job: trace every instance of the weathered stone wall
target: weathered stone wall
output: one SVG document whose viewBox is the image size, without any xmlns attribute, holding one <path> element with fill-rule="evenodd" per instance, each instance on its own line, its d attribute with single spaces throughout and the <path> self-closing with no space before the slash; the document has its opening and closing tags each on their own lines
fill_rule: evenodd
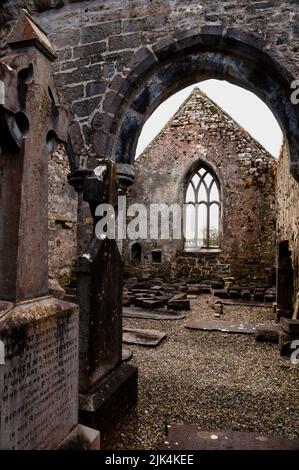
<svg viewBox="0 0 299 470">
<path fill-rule="evenodd" d="M 284 146 L 278 162 L 277 175 L 277 186 L 276 190 L 277 198 L 277 240 L 289 240 L 289 248 L 292 253 L 293 274 L 294 286 L 294 293 L 297 294 L 299 287 L 299 207 L 298 203 L 299 199 L 299 184 L 290 174 L 288 170 L 288 155 L 286 147 Z"/>
<path fill-rule="evenodd" d="M 184 251 L 184 240 L 174 240 L 140 241 L 142 248 L 142 262 L 139 266 L 133 263 L 133 269 L 127 271 L 140 275 L 145 273 L 172 278 L 202 279 L 232 275 L 240 279 L 265 279 L 270 269 L 274 270 L 275 260 L 275 179 L 276 161 L 242 128 L 203 94 L 196 89 L 172 119 L 136 161 L 135 166 L 136 174 L 134 184 L 131 191 L 131 203 L 144 203 L 148 208 L 150 203 L 183 204 L 186 181 L 199 161 L 209 164 L 219 178 L 222 206 L 222 231 L 219 254 L 211 251 L 193 254 Z M 152 252 L 155 248 L 162 251 L 162 263 L 152 263 Z M 127 244 L 126 257 L 130 258 L 131 243 Z"/>
<path fill-rule="evenodd" d="M 49 262 L 49 275 L 59 280 L 62 285 L 68 284 L 71 278 L 75 276 L 75 270 L 77 255 L 77 195 L 74 189 L 68 184 L 67 177 L 69 170 L 69 165 L 66 153 L 62 145 L 57 148 L 57 149 L 49 158 L 48 202 L 49 250 L 48 258 Z"/>
<path fill-rule="evenodd" d="M 92 153 L 102 157 L 111 157 L 121 161 L 132 161 L 136 140 L 146 118 L 165 98 L 182 87 L 199 80 L 218 76 L 234 81 L 258 93 L 276 112 L 288 140 L 293 173 L 299 178 L 298 162 L 298 113 L 289 100 L 291 81 L 299 76 L 299 3 L 295 0 L 278 0 L 245 2 L 241 0 L 225 0 L 212 2 L 208 0 L 109 0 L 105 1 L 41 0 L 3 0 L 0 9 L 0 55 L 5 55 L 7 35 L 19 15 L 19 8 L 26 7 L 44 28 L 57 49 L 58 58 L 54 65 L 56 73 L 56 82 L 66 101 L 72 105 L 73 112 L 83 131 L 86 143 L 91 145 Z M 91 166 L 95 155 L 91 155 Z"/>
<path fill-rule="evenodd" d="M 72 109 L 84 132 L 86 143 L 92 143 L 94 151 L 100 156 L 117 155 L 117 158 L 124 159 L 126 150 L 132 155 L 129 143 L 116 142 L 120 117 L 120 113 L 126 113 L 127 100 L 142 82 L 148 69 L 173 58 L 170 51 L 174 51 L 178 61 L 185 51 L 196 43 L 199 50 L 202 34 L 208 42 L 204 47 L 220 50 L 225 41 L 227 49 L 236 51 L 237 41 L 241 44 L 235 57 L 255 55 L 248 77 L 240 62 L 237 64 L 241 81 L 259 91 L 264 99 L 272 86 L 266 76 L 272 75 L 267 57 L 281 65 L 283 70 L 276 71 L 285 75 L 287 94 L 291 90 L 288 73 L 297 78 L 299 54 L 298 2 L 277 0 L 245 2 L 241 0 L 225 0 L 221 1 L 199 0 L 109 0 L 105 1 L 41 0 L 18 1 L 6 0 L 3 4 L 0 18 L 3 53 L 5 49 L 5 37 L 16 18 L 20 7 L 25 5 L 45 29 L 58 51 L 58 59 L 55 64 L 56 82 L 67 102 L 72 103 Z M 148 98 L 141 96 L 145 109 L 150 101 L 154 108 L 162 98 L 157 98 L 162 88 L 164 93 L 173 92 L 169 72 L 154 79 L 147 89 Z M 192 69 L 192 63 L 182 63 L 176 67 L 182 86 L 188 71 Z M 273 106 L 278 108 L 287 102 L 273 92 Z M 159 39 L 173 35 L 173 42 L 156 45 Z M 252 51 L 240 43 L 251 41 L 246 34 L 253 34 Z M 129 118 L 129 126 L 138 125 L 139 116 Z M 225 73 L 234 75 L 233 67 L 226 66 Z M 265 78 L 257 69 L 264 66 Z M 213 67 L 209 71 L 210 75 L 217 72 Z M 138 111 L 141 115 L 144 111 L 139 105 Z"/>
</svg>

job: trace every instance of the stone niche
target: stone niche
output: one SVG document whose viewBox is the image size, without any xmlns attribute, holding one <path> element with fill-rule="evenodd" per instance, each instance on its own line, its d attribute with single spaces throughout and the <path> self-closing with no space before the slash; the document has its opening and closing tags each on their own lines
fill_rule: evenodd
<svg viewBox="0 0 299 470">
<path fill-rule="evenodd" d="M 48 297 L 37 301 L 21 303 L 7 313 L 0 323 L 0 338 L 5 347 L 4 363 L 0 368 L 0 448 L 15 450 L 44 449 L 56 449 L 76 426 L 78 421 L 78 354 L 79 314 L 77 306 Z"/>
</svg>

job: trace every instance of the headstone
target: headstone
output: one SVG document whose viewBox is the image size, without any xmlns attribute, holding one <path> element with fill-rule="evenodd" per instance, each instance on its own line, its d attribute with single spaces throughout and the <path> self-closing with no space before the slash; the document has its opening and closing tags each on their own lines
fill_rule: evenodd
<svg viewBox="0 0 299 470">
<path fill-rule="evenodd" d="M 278 241 L 277 254 L 277 273 L 276 280 L 277 302 L 277 320 L 279 321 L 281 317 L 286 317 L 290 318 L 292 316 L 293 306 L 293 270 L 292 265 L 291 252 L 289 249 L 289 244 L 288 240 Z"/>
<path fill-rule="evenodd" d="M 48 222 L 47 211 L 48 197 L 47 192 L 48 156 L 55 138 L 66 141 L 67 135 L 67 113 L 54 98 L 55 93 L 51 77 L 50 60 L 54 59 L 54 51 L 45 34 L 25 10 L 7 42 L 15 53 L 3 58 L 0 67 L 3 95 L 0 106 L 0 144 L 1 148 L 0 161 L 1 168 L 0 177 L 0 300 L 0 313 L 0 340 L 4 347 L 4 363 L 0 367 L 0 449 L 57 449 L 62 444 L 67 448 L 69 436 L 77 442 L 84 433 L 82 427 L 78 433 L 78 352 L 79 312 L 77 306 L 52 297 L 48 295 Z"/>
<path fill-rule="evenodd" d="M 124 364 L 122 360 L 122 297 L 123 261 L 116 240 L 112 239 L 97 237 L 95 229 L 100 219 L 96 215 L 96 207 L 103 202 L 117 208 L 117 188 L 116 165 L 110 160 L 99 159 L 94 170 L 77 172 L 70 177 L 75 179 L 74 184 L 79 194 L 79 201 L 88 202 L 93 223 L 93 229 L 90 234 L 90 241 L 86 240 L 82 246 L 83 250 L 78 258 L 77 269 L 77 296 L 80 308 L 80 315 L 79 408 L 79 419 L 81 424 L 94 427 L 100 431 L 102 445 L 105 446 L 120 424 L 137 403 L 137 388 L 138 372 L 137 368 L 130 364 Z M 112 417 L 111 409 L 115 410 Z M 124 396 L 127 400 L 124 406 Z"/>
</svg>

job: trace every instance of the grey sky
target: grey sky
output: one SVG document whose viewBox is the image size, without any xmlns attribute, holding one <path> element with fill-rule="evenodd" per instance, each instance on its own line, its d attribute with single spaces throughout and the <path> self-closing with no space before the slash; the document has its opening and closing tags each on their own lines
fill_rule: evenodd
<svg viewBox="0 0 299 470">
<path fill-rule="evenodd" d="M 268 107 L 254 94 L 244 89 L 231 84 L 225 81 L 210 79 L 190 86 L 173 95 L 162 103 L 154 112 L 147 121 L 144 126 L 140 136 L 136 152 L 136 159 L 145 148 L 164 126 L 167 122 L 175 113 L 179 107 L 189 95 L 194 87 L 198 87 L 208 95 L 214 102 L 218 104 L 233 118 L 270 152 L 274 157 L 278 157 L 283 138 L 281 130 L 274 116 Z"/>
</svg>

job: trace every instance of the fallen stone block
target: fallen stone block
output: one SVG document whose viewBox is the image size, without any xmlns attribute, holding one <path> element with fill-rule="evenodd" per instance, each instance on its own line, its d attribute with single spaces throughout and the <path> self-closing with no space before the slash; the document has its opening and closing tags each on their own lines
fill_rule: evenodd
<svg viewBox="0 0 299 470">
<path fill-rule="evenodd" d="M 299 335 L 290 335 L 281 329 L 279 332 L 278 343 L 279 350 L 281 356 L 290 356 L 298 346 L 296 346 L 293 342 L 299 340 Z"/>
<path fill-rule="evenodd" d="M 156 347 L 167 335 L 164 333 L 157 330 L 149 329 L 142 329 L 124 328 L 123 331 L 123 341 L 124 343 L 140 345 L 145 346 Z"/>
<path fill-rule="evenodd" d="M 242 289 L 241 292 L 241 299 L 245 301 L 250 301 L 251 299 L 251 293 L 249 289 Z"/>
<path fill-rule="evenodd" d="M 267 289 L 264 296 L 264 300 L 267 302 L 275 302 L 276 300 L 276 294 L 275 290 L 273 291 L 272 289 L 268 289 L 268 291 Z"/>
<path fill-rule="evenodd" d="M 229 290 L 230 292 L 230 290 L 235 291 L 241 292 L 242 291 L 242 287 L 238 285 L 234 285 L 230 287 Z"/>
<path fill-rule="evenodd" d="M 190 310 L 190 300 L 186 299 L 178 299 L 176 300 L 171 300 L 167 303 L 167 307 L 168 309 L 177 310 Z"/>
<path fill-rule="evenodd" d="M 211 288 L 209 286 L 201 285 L 200 289 L 200 293 L 203 294 L 211 294 Z"/>
<path fill-rule="evenodd" d="M 292 335 L 298 335 L 299 337 L 299 319 L 290 319 L 285 317 L 281 317 L 280 320 L 280 324 L 284 332 L 285 331 L 287 334 Z"/>
<path fill-rule="evenodd" d="M 149 290 L 154 291 L 161 291 L 161 285 L 155 285 L 149 288 L 151 289 Z"/>
<path fill-rule="evenodd" d="M 187 285 L 180 285 L 176 288 L 178 288 L 178 291 L 183 292 L 187 292 L 188 288 Z"/>
<path fill-rule="evenodd" d="M 228 293 L 227 289 L 218 289 L 220 290 L 215 290 L 214 292 L 214 296 L 218 297 L 219 298 L 227 299 L 228 297 Z"/>
<path fill-rule="evenodd" d="M 255 293 L 254 294 L 254 300 L 257 301 L 264 301 L 265 291 L 264 289 L 256 289 Z"/>
<path fill-rule="evenodd" d="M 187 293 L 184 292 L 182 293 L 177 294 L 170 299 L 170 301 L 174 301 L 184 299 L 188 298 L 187 297 Z"/>
<path fill-rule="evenodd" d="M 228 298 L 233 299 L 240 299 L 241 295 L 241 292 L 238 290 L 229 289 L 228 296 Z"/>
<path fill-rule="evenodd" d="M 142 298 L 144 299 L 136 299 L 137 302 L 134 304 L 137 306 L 151 310 L 163 307 L 167 302 L 167 300 L 163 299 L 146 299 Z"/>
<path fill-rule="evenodd" d="M 278 325 L 272 325 L 270 326 L 260 326 L 256 328 L 255 335 L 255 340 L 261 342 L 263 342 L 278 343 L 279 329 L 280 329 Z"/>
<path fill-rule="evenodd" d="M 151 311 L 138 308 L 134 307 L 124 307 L 123 310 L 123 315 L 124 317 L 135 318 L 140 318 L 158 320 L 177 320 L 185 318 L 185 314 L 173 312 L 170 312 L 166 310 L 151 310 Z"/>
<path fill-rule="evenodd" d="M 212 280 L 211 283 L 211 287 L 214 289 L 222 289 L 224 286 L 224 282 L 221 280 Z"/>
<path fill-rule="evenodd" d="M 207 287 L 212 287 L 212 281 L 210 280 L 202 280 L 201 282 L 200 280 L 200 285 L 209 286 Z"/>
<path fill-rule="evenodd" d="M 195 284 L 196 285 L 188 285 L 188 294 L 196 295 L 200 295 L 202 292 L 202 290 L 203 286 Z M 206 286 L 204 286 L 205 289 L 205 287 L 209 288 Z"/>
<path fill-rule="evenodd" d="M 123 306 L 126 306 L 127 307 L 131 305 L 132 303 L 132 299 L 130 298 L 124 298 L 123 296 Z"/>
</svg>

